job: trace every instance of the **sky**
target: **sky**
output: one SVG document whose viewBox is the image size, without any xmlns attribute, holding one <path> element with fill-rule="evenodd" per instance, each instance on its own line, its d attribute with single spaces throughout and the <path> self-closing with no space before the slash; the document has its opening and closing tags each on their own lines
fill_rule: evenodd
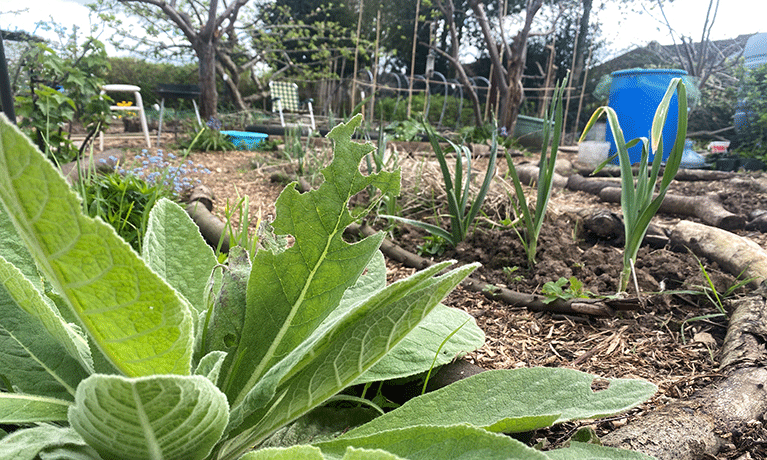
<svg viewBox="0 0 767 460">
<path fill-rule="evenodd" d="M 658 10 L 627 14 L 621 14 L 621 10 L 626 10 L 625 3 L 612 2 L 604 11 L 596 12 L 601 20 L 603 36 L 612 43 L 605 57 L 611 57 L 636 46 L 643 46 L 652 41 L 657 41 L 663 44 L 671 44 L 672 40 Z M 88 9 L 83 5 L 93 0 L 0 0 L 0 29 L 33 31 L 35 22 L 41 20 L 48 20 L 52 15 L 59 24 L 71 27 L 74 23 L 87 30 L 89 26 Z M 767 32 L 767 0 L 721 0 L 718 14 L 711 35 L 712 39 L 734 38 L 739 35 L 761 32 Z M 693 37 L 697 42 L 700 38 L 708 4 L 708 0 L 675 0 L 665 7 L 666 15 L 673 26 L 682 34 Z M 8 14 L 7 12 L 26 8 L 27 12 L 17 15 Z"/>
</svg>

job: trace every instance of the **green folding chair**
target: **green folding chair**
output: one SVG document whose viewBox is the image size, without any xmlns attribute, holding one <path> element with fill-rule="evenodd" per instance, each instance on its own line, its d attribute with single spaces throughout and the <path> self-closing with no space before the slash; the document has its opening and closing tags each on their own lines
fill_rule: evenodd
<svg viewBox="0 0 767 460">
<path fill-rule="evenodd" d="M 283 111 L 297 113 L 308 113 L 310 117 L 312 131 L 316 130 L 315 120 L 313 112 L 312 99 L 301 102 L 298 95 L 298 87 L 295 83 L 279 81 L 272 81 L 269 83 L 272 102 L 272 112 L 279 112 L 281 126 L 286 127 Z M 306 105 L 306 109 L 302 108 Z"/>
</svg>

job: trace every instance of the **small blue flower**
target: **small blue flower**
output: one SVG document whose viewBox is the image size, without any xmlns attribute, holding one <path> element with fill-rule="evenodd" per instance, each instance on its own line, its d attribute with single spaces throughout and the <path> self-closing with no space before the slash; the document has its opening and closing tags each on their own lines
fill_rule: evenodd
<svg viewBox="0 0 767 460">
<path fill-rule="evenodd" d="M 99 163 L 104 164 L 108 163 L 107 162 L 107 160 L 103 158 L 101 158 L 100 160 L 99 158 Z"/>
</svg>

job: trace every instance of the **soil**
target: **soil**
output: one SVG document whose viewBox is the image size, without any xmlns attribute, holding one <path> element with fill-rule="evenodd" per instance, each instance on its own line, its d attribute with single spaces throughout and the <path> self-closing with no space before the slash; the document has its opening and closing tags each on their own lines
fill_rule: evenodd
<svg viewBox="0 0 767 460">
<path fill-rule="evenodd" d="M 580 426 L 591 425 L 599 432 L 610 431 L 645 410 L 685 397 L 719 379 L 717 354 L 728 325 L 725 317 L 696 318 L 719 313 L 708 286 L 707 273 L 719 296 L 733 298 L 746 293 L 746 288 L 727 290 L 738 283 L 737 274 L 727 273 L 711 261 L 697 258 L 683 248 L 642 246 L 637 261 L 637 281 L 644 302 L 641 310 L 620 312 L 611 318 L 598 318 L 537 312 L 491 300 L 481 294 L 458 288 L 443 302 L 471 313 L 487 336 L 485 346 L 467 356 L 467 360 L 489 370 L 538 366 L 567 367 L 609 378 L 643 378 L 660 387 L 656 397 L 629 413 L 597 422 L 570 423 L 536 434 L 531 442 L 544 437 L 551 443 L 563 442 Z M 620 215 L 620 205 L 607 204 L 590 194 L 559 189 L 553 192 L 540 238 L 535 267 L 528 267 L 520 238 L 511 226 L 489 224 L 514 217 L 508 193 L 496 184 L 486 201 L 483 216 L 464 242 L 432 259 L 456 259 L 459 263 L 482 262 L 474 276 L 484 281 L 526 293 L 540 293 L 545 283 L 575 276 L 591 296 L 616 294 L 622 262 L 621 238 L 599 239 L 581 228 L 577 210 L 587 208 L 608 209 Z M 274 202 L 285 184 L 278 173 L 286 163 L 280 152 L 227 151 L 223 152 L 194 153 L 188 158 L 212 172 L 196 176 L 214 192 L 214 212 L 223 218 L 226 203 L 235 203 L 240 196 L 249 196 L 251 213 L 261 212 L 264 217 L 274 216 Z M 437 210 L 445 214 L 444 197 L 438 166 L 425 145 L 392 144 L 403 172 L 402 215 L 429 220 Z M 731 180 L 672 183 L 672 193 L 692 196 L 716 192 L 729 211 L 744 215 L 767 208 L 762 173 L 736 173 Z M 765 429 L 731 439 L 716 459 L 733 459 L 749 452 L 751 458 L 767 458 Z M 389 234 L 395 243 L 415 253 L 426 243 L 426 234 L 417 228 L 400 224 Z M 413 269 L 388 261 L 391 279 L 408 275 Z M 652 223 L 668 228 L 684 216 L 657 215 Z M 127 165 L 141 146 L 113 140 L 111 146 L 127 148 Z M 320 158 L 328 158 L 329 148 L 317 138 L 311 151 Z M 767 248 L 767 238 L 760 232 L 736 231 Z M 479 183 L 484 172 L 481 158 L 473 167 Z M 516 163 L 537 161 L 536 155 L 515 156 Z M 560 152 L 560 158 L 573 161 L 576 154 L 569 150 Z M 388 223 L 378 219 L 372 225 L 383 229 Z M 499 160 L 499 176 L 505 172 L 505 162 Z M 316 185 L 319 174 L 309 175 Z"/>
</svg>

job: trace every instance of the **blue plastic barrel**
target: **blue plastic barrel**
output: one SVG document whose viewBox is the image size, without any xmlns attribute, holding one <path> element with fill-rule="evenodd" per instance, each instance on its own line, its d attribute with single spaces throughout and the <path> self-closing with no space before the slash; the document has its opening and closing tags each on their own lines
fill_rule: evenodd
<svg viewBox="0 0 767 460">
<path fill-rule="evenodd" d="M 608 105 L 615 110 L 626 142 L 639 137 L 645 137 L 649 139 L 654 115 L 672 79 L 687 75 L 687 71 L 672 69 L 631 69 L 613 72 L 611 78 L 609 101 Z M 677 132 L 678 120 L 678 107 L 677 96 L 673 95 L 663 132 L 663 160 L 667 159 L 672 149 Z M 629 156 L 632 164 L 641 162 L 642 146 L 639 144 L 629 149 Z M 606 133 L 606 141 L 611 142 L 610 155 L 617 153 L 617 147 L 609 126 Z M 654 155 L 650 152 L 649 162 L 654 160 Z"/>
</svg>

